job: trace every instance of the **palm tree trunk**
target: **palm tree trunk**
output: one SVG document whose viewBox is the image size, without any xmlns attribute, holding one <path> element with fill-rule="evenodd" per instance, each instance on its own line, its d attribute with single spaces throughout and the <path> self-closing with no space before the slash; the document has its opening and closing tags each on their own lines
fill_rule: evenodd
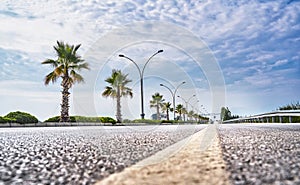
<svg viewBox="0 0 300 185">
<path fill-rule="evenodd" d="M 120 87 L 117 87 L 117 98 L 116 96 L 117 102 L 117 106 L 116 115 L 117 123 L 121 123 L 122 122 L 121 107 L 121 100 Z"/>
<path fill-rule="evenodd" d="M 167 115 L 167 119 L 169 122 L 169 109 L 167 107 L 167 113 L 166 111 Z"/>
<path fill-rule="evenodd" d="M 156 105 L 157 111 L 157 120 L 160 120 L 160 114 L 159 109 L 159 105 L 158 104 Z"/>
<path fill-rule="evenodd" d="M 69 86 L 67 82 L 67 78 L 65 77 L 64 77 L 62 82 L 61 85 L 63 87 L 62 96 L 61 111 L 60 122 L 70 122 L 69 111 L 69 94 L 70 96 L 69 90 Z"/>
</svg>

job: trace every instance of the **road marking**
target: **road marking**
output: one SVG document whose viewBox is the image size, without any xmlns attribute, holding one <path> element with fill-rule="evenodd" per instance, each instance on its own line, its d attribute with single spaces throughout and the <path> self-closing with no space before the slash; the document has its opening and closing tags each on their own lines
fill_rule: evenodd
<svg viewBox="0 0 300 185">
<path fill-rule="evenodd" d="M 229 176 L 225 169 L 225 163 L 222 157 L 222 153 L 217 132 L 216 125 L 209 125 L 208 127 L 179 142 L 136 164 L 119 173 L 113 174 L 107 178 L 100 181 L 95 185 L 117 185 L 146 184 L 203 184 L 226 185 L 230 184 Z"/>
</svg>

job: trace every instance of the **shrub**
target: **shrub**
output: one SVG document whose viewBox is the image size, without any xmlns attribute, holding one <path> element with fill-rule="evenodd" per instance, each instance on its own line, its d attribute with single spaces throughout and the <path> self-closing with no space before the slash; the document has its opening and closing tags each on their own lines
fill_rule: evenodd
<svg viewBox="0 0 300 185">
<path fill-rule="evenodd" d="M 93 117 L 77 116 L 70 116 L 71 122 L 91 122 L 98 123 L 96 122 L 109 123 L 116 124 L 116 120 L 112 119 L 114 118 L 108 117 Z M 44 121 L 45 122 L 59 122 L 60 120 L 60 116 L 54 116 L 56 117 L 52 117 Z"/>
<path fill-rule="evenodd" d="M 59 122 L 60 116 L 56 116 L 54 117 L 48 118 L 48 119 L 43 122 Z"/>
<path fill-rule="evenodd" d="M 134 122 L 132 123 L 144 123 L 155 124 L 160 123 L 160 120 L 156 120 L 146 119 L 136 119 L 132 121 Z"/>
<path fill-rule="evenodd" d="M 177 121 L 169 120 L 162 120 L 161 123 L 171 123 L 174 124 L 172 123 L 177 123 Z"/>
<path fill-rule="evenodd" d="M 56 117 L 52 117 L 44 121 L 45 122 L 59 122 L 60 120 L 60 116 L 54 116 Z M 76 122 L 76 120 L 74 116 L 70 116 L 70 122 Z"/>
<path fill-rule="evenodd" d="M 5 117 L 1 117 L 0 115 L 0 123 L 11 123 L 16 122 L 16 119 L 9 118 Z"/>
<path fill-rule="evenodd" d="M 113 125 L 116 124 L 116 120 L 110 117 L 100 117 L 100 121 L 103 123 L 112 123 Z"/>
<path fill-rule="evenodd" d="M 133 121 L 129 119 L 123 119 L 122 123 L 133 123 Z"/>
<path fill-rule="evenodd" d="M 101 122 L 101 121 L 100 117 L 91 117 L 79 116 L 75 116 L 76 122 L 93 122 L 94 123 Z"/>
<path fill-rule="evenodd" d="M 23 124 L 30 123 L 38 123 L 38 119 L 34 116 L 24 112 L 17 111 L 15 112 L 11 112 L 4 117 L 5 118 L 11 119 L 10 120 L 10 121 Z"/>
</svg>

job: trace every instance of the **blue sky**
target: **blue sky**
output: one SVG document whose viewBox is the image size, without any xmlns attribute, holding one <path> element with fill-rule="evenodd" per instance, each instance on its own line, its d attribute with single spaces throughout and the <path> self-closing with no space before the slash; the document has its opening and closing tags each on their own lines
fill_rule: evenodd
<svg viewBox="0 0 300 185">
<path fill-rule="evenodd" d="M 59 83 L 52 85 L 44 86 L 43 81 L 44 76 L 52 69 L 48 66 L 41 66 L 41 62 L 48 58 L 56 58 L 52 47 L 58 39 L 73 44 L 81 43 L 80 54 L 87 59 L 89 51 L 112 32 L 129 24 L 156 22 L 174 25 L 164 31 L 170 35 L 169 41 L 174 35 L 184 45 L 190 44 L 191 48 L 185 50 L 169 43 L 161 42 L 159 35 L 154 42 L 144 41 L 127 45 L 119 45 L 118 40 L 112 40 L 119 48 L 107 54 L 108 58 L 97 58 L 103 67 L 97 66 L 95 62 L 87 60 L 92 66 L 92 72 L 96 72 L 97 76 L 92 91 L 86 92 L 93 96 L 94 112 L 90 112 L 84 105 L 79 108 L 71 95 L 71 114 L 100 115 L 114 116 L 114 102 L 99 95 L 106 84 L 102 81 L 109 75 L 111 68 L 122 68 L 133 80 L 132 87 L 135 95 L 133 99 L 123 99 L 124 117 L 137 118 L 140 114 L 138 73 L 133 65 L 117 57 L 119 53 L 123 53 L 139 61 L 146 61 L 149 56 L 159 49 L 165 49 L 164 53 L 158 55 L 147 67 L 145 84 L 146 117 L 155 111 L 150 109 L 148 103 L 152 94 L 157 91 L 164 95 L 167 101 L 171 101 L 168 91 L 160 88 L 157 84 L 164 83 L 171 87 L 177 85 L 183 80 L 189 82 L 178 90 L 178 95 L 187 99 L 195 93 L 198 97 L 190 102 L 200 109 L 202 104 L 209 112 L 213 111 L 212 105 L 214 101 L 212 89 L 208 74 L 189 54 L 203 46 L 210 50 L 220 68 L 226 89 L 224 105 L 229 107 L 233 114 L 248 115 L 271 111 L 281 106 L 292 102 L 299 101 L 300 77 L 300 1 L 284 0 L 280 1 L 238 0 L 165 1 L 161 0 L 123 1 L 87 0 L 83 1 L 65 0 L 14 1 L 10 0 L 2 0 L 0 4 L 0 89 L 0 96 L 1 100 L 0 115 L 4 115 L 11 111 L 21 110 L 35 115 L 41 120 L 60 114 L 60 88 Z M 179 28 L 202 41 L 203 45 L 193 45 L 193 40 L 186 41 L 171 29 Z M 85 90 L 86 85 L 79 85 L 72 95 Z M 102 43 L 102 48 L 109 47 L 113 43 Z M 88 85 L 90 78 L 88 73 L 84 72 Z M 155 23 L 148 29 L 155 33 Z M 137 39 L 143 34 L 132 32 Z M 207 60 L 205 64 L 213 61 Z M 177 103 L 182 103 L 178 98 Z"/>
</svg>

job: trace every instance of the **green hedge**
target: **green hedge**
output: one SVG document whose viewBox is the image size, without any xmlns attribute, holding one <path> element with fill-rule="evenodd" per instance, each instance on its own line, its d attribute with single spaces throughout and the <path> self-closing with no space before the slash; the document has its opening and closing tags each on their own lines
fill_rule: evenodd
<svg viewBox="0 0 300 185">
<path fill-rule="evenodd" d="M 74 116 L 77 123 L 78 122 L 101 122 L 101 121 L 100 117 L 92 117 L 78 116 Z"/>
<path fill-rule="evenodd" d="M 85 122 L 98 123 L 102 122 L 103 123 L 109 123 L 116 124 L 116 120 L 112 119 L 114 118 L 108 117 L 93 117 L 77 116 L 70 116 L 71 122 Z M 45 122 L 59 122 L 60 120 L 60 116 L 54 116 L 56 117 L 52 117 L 44 121 Z"/>
<path fill-rule="evenodd" d="M 13 122 L 22 124 L 31 123 L 38 123 L 38 119 L 34 116 L 24 112 L 17 111 L 15 112 L 11 112 L 5 116 L 4 115 L 4 120 L 8 121 L 5 123 L 9 122 Z"/>
<path fill-rule="evenodd" d="M 116 124 L 116 120 L 110 117 L 100 117 L 101 122 L 104 123 L 109 123 Z"/>
<path fill-rule="evenodd" d="M 131 122 L 136 123 L 147 123 L 152 124 L 150 123 L 154 124 L 162 123 L 160 122 L 162 121 L 158 120 L 144 119 L 136 119 Z"/>
<path fill-rule="evenodd" d="M 44 121 L 45 122 L 59 122 L 60 120 L 60 116 L 54 116 L 56 117 L 52 117 Z M 74 116 L 70 116 L 70 122 L 76 122 L 76 120 Z"/>
</svg>

